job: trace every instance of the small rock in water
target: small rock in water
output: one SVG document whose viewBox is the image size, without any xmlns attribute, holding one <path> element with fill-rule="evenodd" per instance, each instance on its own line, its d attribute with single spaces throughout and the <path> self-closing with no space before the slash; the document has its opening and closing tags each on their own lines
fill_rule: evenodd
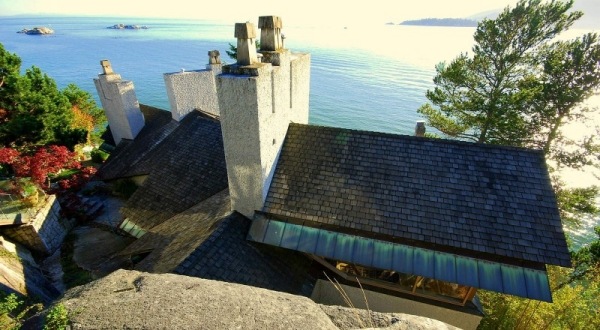
<svg viewBox="0 0 600 330">
<path fill-rule="evenodd" d="M 144 26 L 135 25 L 125 24 L 115 24 L 115 25 L 107 27 L 109 29 L 130 29 L 134 30 L 143 29 L 148 29 L 148 27 L 144 25 Z"/>
<path fill-rule="evenodd" d="M 54 32 L 55 31 L 47 27 L 35 27 L 31 29 L 28 29 L 24 28 L 23 30 L 16 32 L 18 33 L 22 33 L 30 35 L 42 35 L 53 34 Z"/>
</svg>

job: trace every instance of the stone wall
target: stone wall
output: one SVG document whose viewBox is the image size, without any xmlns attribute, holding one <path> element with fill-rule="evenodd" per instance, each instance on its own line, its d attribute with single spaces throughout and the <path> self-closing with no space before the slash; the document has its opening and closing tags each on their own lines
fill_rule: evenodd
<svg viewBox="0 0 600 330">
<path fill-rule="evenodd" d="M 2 231 L 5 236 L 33 251 L 46 255 L 54 253 L 61 245 L 65 236 L 74 225 L 75 223 L 61 218 L 60 213 L 60 205 L 54 194 L 47 197 L 43 206 L 30 216 L 26 213 L 22 214 L 24 224 L 17 227 L 3 229 Z"/>
</svg>

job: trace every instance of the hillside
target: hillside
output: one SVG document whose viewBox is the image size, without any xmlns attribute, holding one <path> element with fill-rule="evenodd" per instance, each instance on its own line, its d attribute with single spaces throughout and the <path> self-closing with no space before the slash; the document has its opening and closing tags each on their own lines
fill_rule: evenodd
<svg viewBox="0 0 600 330">
<path fill-rule="evenodd" d="M 480 12 L 473 14 L 467 15 L 463 18 L 428 18 L 403 21 L 400 25 L 438 26 L 454 26 L 473 27 L 477 26 L 477 22 L 485 18 L 494 19 L 504 8 L 497 8 L 497 9 Z M 584 13 L 583 17 L 574 24 L 573 28 L 578 29 L 585 29 L 600 30 L 600 6 L 598 6 L 598 0 L 576 0 L 573 7 L 576 10 L 582 11 Z"/>
</svg>

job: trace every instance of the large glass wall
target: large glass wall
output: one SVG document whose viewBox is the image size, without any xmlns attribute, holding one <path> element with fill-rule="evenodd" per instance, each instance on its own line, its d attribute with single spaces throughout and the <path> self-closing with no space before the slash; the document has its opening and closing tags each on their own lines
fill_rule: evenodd
<svg viewBox="0 0 600 330">
<path fill-rule="evenodd" d="M 411 274 L 407 274 L 390 270 L 384 270 L 347 263 L 329 259 L 322 259 L 338 271 L 346 275 L 345 278 L 349 280 L 356 279 L 366 284 L 375 285 L 380 284 L 379 286 L 388 289 L 393 289 L 397 291 L 446 302 L 459 305 L 463 305 L 472 299 L 475 293 L 475 288 L 458 284 Z"/>
</svg>

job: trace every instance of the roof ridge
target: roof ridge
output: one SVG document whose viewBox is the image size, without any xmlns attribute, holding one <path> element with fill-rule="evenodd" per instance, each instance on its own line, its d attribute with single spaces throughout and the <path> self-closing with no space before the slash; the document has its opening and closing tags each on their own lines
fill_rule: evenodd
<svg viewBox="0 0 600 330">
<path fill-rule="evenodd" d="M 393 138 L 401 138 L 416 141 L 427 141 L 436 143 L 453 145 L 475 147 L 490 149 L 501 149 L 518 151 L 538 154 L 543 156 L 543 150 L 531 148 L 503 145 L 488 144 L 442 138 L 419 137 L 411 135 L 395 133 L 382 132 L 359 129 L 343 128 L 331 126 L 310 124 L 290 123 L 290 127 L 296 126 L 298 127 L 315 128 L 333 131 L 344 131 L 352 133 L 364 134 L 372 136 L 379 136 Z"/>
</svg>

